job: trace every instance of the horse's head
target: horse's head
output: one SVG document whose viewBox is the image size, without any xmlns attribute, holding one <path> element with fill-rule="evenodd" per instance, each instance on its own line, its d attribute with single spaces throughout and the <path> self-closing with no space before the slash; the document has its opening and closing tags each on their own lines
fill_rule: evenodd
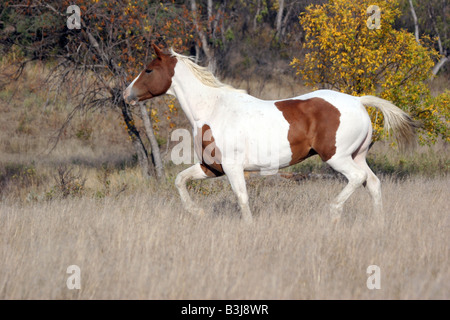
<svg viewBox="0 0 450 320">
<path fill-rule="evenodd" d="M 162 52 L 160 48 L 154 44 L 152 44 L 156 54 L 156 58 L 148 64 L 146 68 L 140 73 L 126 89 L 123 94 L 125 102 L 133 105 L 137 102 L 146 100 L 166 93 L 172 83 L 172 78 L 174 74 L 174 69 L 177 62 L 176 58 Z"/>
</svg>

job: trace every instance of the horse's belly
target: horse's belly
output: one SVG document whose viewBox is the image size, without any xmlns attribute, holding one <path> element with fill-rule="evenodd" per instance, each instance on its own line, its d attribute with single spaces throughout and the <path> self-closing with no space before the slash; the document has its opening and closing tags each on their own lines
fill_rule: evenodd
<svg viewBox="0 0 450 320">
<path fill-rule="evenodd" d="M 243 164 L 245 170 L 271 170 L 288 166 L 292 158 L 292 154 L 288 138 L 289 124 L 282 116 L 280 111 L 278 115 L 275 111 L 270 118 L 258 121 L 254 121 L 248 130 L 241 130 L 235 137 L 233 143 L 227 143 L 225 148 L 233 152 L 225 152 L 224 161 L 234 161 Z"/>
<path fill-rule="evenodd" d="M 286 135 L 282 137 L 274 137 L 266 139 L 263 141 L 249 143 L 249 146 L 246 159 L 244 163 L 244 168 L 247 170 L 263 170 L 265 169 L 270 170 L 288 166 L 292 158 L 292 154 L 289 143 L 287 139 L 287 132 Z"/>
</svg>

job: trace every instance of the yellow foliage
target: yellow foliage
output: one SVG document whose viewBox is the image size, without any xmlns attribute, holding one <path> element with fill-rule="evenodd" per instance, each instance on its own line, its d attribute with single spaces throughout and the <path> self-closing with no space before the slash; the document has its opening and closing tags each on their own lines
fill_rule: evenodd
<svg viewBox="0 0 450 320">
<path fill-rule="evenodd" d="M 432 47 L 432 40 L 423 36 L 419 45 L 416 41 L 414 35 L 404 30 L 395 30 L 393 26 L 394 20 L 401 14 L 396 0 L 331 0 L 324 5 L 311 5 L 300 16 L 300 23 L 306 33 L 304 47 L 308 50 L 303 63 L 295 57 L 290 64 L 296 69 L 296 74 L 302 76 L 307 85 L 324 87 L 355 95 L 377 95 L 394 103 L 411 114 L 414 118 L 423 122 L 421 143 L 433 143 L 439 137 L 449 140 L 448 123 L 448 93 L 443 93 L 442 97 L 432 98 L 427 83 L 432 76 L 431 70 L 439 55 Z M 367 8 L 372 5 L 378 6 L 381 11 L 380 29 L 369 29 Z M 373 122 L 375 139 L 379 139 L 384 134 L 382 128 L 383 124 L 381 114 L 370 108 L 369 112 Z"/>
</svg>

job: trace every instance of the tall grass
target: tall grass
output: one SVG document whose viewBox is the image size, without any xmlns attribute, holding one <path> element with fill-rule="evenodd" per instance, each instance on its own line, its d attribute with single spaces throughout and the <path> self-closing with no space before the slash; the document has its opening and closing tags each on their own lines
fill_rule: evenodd
<svg viewBox="0 0 450 320">
<path fill-rule="evenodd" d="M 384 228 L 377 225 L 371 211 L 368 194 L 360 189 L 346 205 L 343 220 L 336 226 L 331 225 L 326 205 L 345 184 L 338 181 L 311 181 L 298 183 L 274 177 L 249 180 L 251 205 L 255 218 L 254 224 L 248 227 L 242 223 L 233 193 L 224 181 L 209 181 L 224 187 L 205 196 L 192 190 L 195 199 L 206 209 L 207 216 L 197 219 L 185 213 L 175 190 L 169 186 L 144 186 L 134 192 L 100 198 L 76 197 L 29 204 L 0 203 L 0 254 L 1 258 L 0 299 L 374 299 L 448 299 L 450 291 L 448 220 L 448 179 L 413 178 L 403 182 L 382 179 L 386 220 Z M 381 271 L 381 290 L 369 290 L 366 285 L 368 265 L 378 265 Z M 66 268 L 77 264 L 81 270 L 81 290 L 68 290 Z"/>
</svg>

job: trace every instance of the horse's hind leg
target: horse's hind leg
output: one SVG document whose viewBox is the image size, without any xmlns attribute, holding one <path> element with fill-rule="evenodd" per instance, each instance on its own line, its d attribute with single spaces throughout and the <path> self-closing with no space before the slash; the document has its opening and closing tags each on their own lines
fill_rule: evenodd
<svg viewBox="0 0 450 320">
<path fill-rule="evenodd" d="M 331 211 L 334 216 L 333 219 L 338 220 L 342 212 L 343 206 L 346 200 L 353 194 L 355 190 L 359 187 L 366 181 L 367 177 L 367 172 L 355 163 L 351 156 L 343 156 L 341 157 L 334 157 L 326 162 L 333 168 L 333 169 L 343 174 L 348 180 L 348 184 L 334 200 L 331 205 Z"/>
<path fill-rule="evenodd" d="M 374 210 L 375 214 L 380 215 L 383 213 L 382 206 L 381 185 L 380 181 L 367 164 L 366 159 L 367 150 L 359 153 L 354 157 L 355 163 L 360 167 L 367 173 L 367 177 L 366 186 L 372 198 Z"/>
</svg>

